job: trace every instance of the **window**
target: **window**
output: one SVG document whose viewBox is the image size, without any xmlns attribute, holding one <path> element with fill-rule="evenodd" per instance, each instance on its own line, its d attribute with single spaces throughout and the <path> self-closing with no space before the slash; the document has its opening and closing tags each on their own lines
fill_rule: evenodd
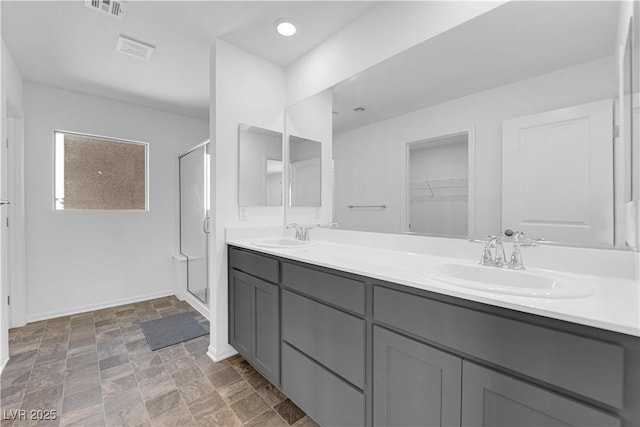
<svg viewBox="0 0 640 427">
<path fill-rule="evenodd" d="M 95 136 L 55 131 L 55 210 L 147 210 L 147 144 Z"/>
</svg>

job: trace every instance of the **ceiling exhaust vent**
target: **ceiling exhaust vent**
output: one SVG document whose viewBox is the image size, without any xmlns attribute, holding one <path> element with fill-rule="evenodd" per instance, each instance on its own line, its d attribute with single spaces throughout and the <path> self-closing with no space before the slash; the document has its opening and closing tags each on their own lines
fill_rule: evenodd
<svg viewBox="0 0 640 427">
<path fill-rule="evenodd" d="M 85 5 L 90 8 L 115 17 L 122 19 L 125 11 L 124 7 L 125 3 L 124 1 L 106 0 L 85 0 Z"/>
<path fill-rule="evenodd" d="M 116 51 L 141 59 L 148 60 L 156 47 L 140 42 L 139 42 L 121 35 L 118 40 Z"/>
</svg>

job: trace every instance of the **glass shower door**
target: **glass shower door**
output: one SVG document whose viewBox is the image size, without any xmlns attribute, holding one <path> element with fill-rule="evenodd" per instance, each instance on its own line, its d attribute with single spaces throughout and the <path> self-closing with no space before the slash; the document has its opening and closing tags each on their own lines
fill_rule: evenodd
<svg viewBox="0 0 640 427">
<path fill-rule="evenodd" d="M 208 278 L 209 274 L 208 259 L 209 209 L 209 143 L 208 141 L 197 146 L 179 158 L 180 204 L 180 251 L 187 259 L 187 290 L 206 305 L 208 302 Z"/>
</svg>

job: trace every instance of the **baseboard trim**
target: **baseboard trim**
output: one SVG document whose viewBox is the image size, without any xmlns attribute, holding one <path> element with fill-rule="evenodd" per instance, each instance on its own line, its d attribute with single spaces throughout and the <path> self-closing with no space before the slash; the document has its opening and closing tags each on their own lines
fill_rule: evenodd
<svg viewBox="0 0 640 427">
<path fill-rule="evenodd" d="M 208 307 L 198 300 L 198 299 L 188 292 L 186 292 L 184 300 L 201 314 L 208 320 L 210 321 L 210 315 Z"/>
<path fill-rule="evenodd" d="M 151 299 L 159 298 L 174 295 L 174 289 L 169 289 L 169 290 L 131 297 L 93 304 L 89 304 L 82 306 L 56 311 L 30 316 L 27 317 L 27 323 L 52 319 L 58 317 L 78 314 L 101 309 L 139 302 Z"/>
<path fill-rule="evenodd" d="M 0 375 L 1 375 L 4 369 L 9 361 L 9 359 L 11 358 L 7 357 L 0 364 Z"/>
<path fill-rule="evenodd" d="M 225 350 L 221 351 L 217 351 L 210 345 L 206 354 L 212 360 L 217 363 L 238 353 L 238 352 L 229 345 Z"/>
</svg>

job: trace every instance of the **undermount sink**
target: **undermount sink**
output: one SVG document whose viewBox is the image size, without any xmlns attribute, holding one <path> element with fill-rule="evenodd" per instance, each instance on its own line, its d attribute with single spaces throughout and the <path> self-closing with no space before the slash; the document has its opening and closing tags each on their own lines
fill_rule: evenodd
<svg viewBox="0 0 640 427">
<path fill-rule="evenodd" d="M 289 238 L 274 238 L 272 239 L 267 239 L 259 241 L 252 242 L 254 246 L 266 248 L 287 249 L 297 248 L 301 248 L 311 246 L 314 242 L 298 240 Z"/>
<path fill-rule="evenodd" d="M 545 272 L 534 272 L 519 270 L 512 270 L 481 265 L 457 264 L 440 264 L 428 272 L 421 274 L 431 280 L 446 284 L 468 288 L 482 291 L 522 296 L 548 298 L 576 298 L 590 296 L 593 292 L 591 286 L 587 283 Z"/>
</svg>

